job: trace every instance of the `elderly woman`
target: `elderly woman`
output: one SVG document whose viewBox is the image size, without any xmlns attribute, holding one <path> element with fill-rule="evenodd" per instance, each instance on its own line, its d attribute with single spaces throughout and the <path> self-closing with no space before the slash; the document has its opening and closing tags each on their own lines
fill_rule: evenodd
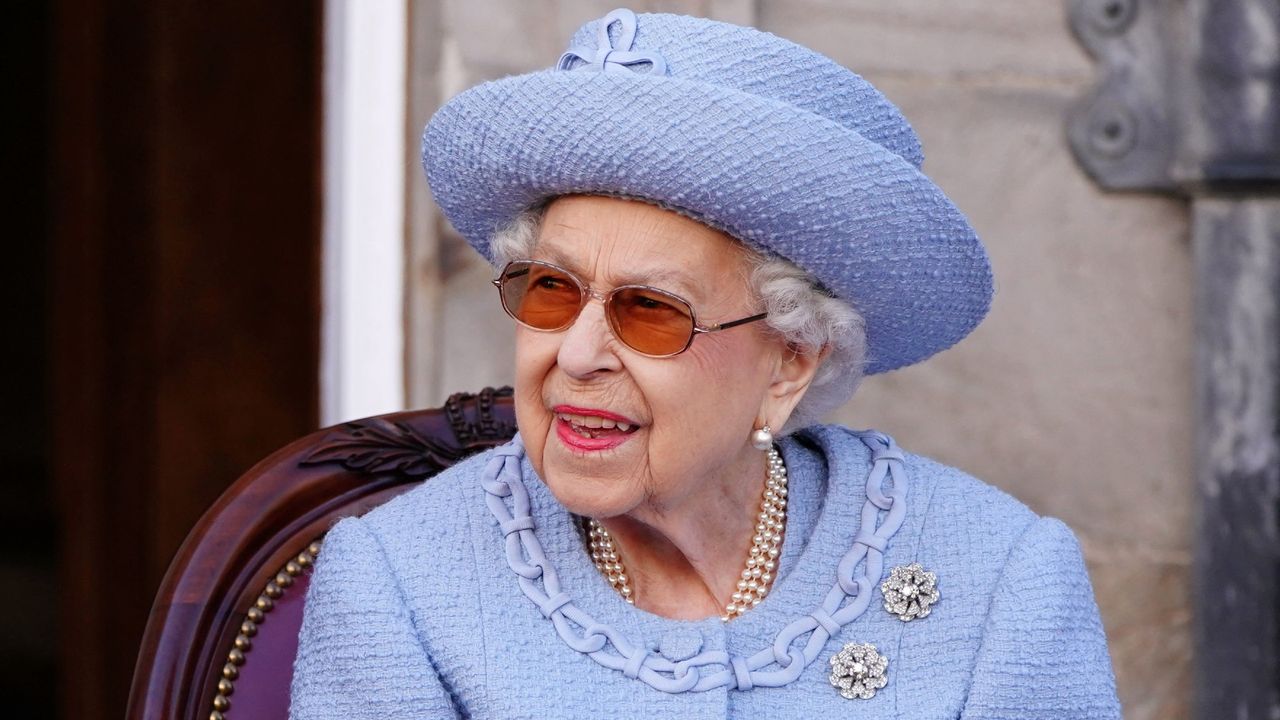
<svg viewBox="0 0 1280 720">
<path fill-rule="evenodd" d="M 811 424 L 850 398 L 861 377 L 921 361 L 968 335 L 990 306 L 991 280 L 986 254 L 965 219 L 921 172 L 918 140 L 898 110 L 864 80 L 812 51 L 760 31 L 694 18 L 617 11 L 581 29 L 554 69 L 487 83 L 455 97 L 431 120 L 424 137 L 424 163 L 434 195 L 452 224 L 495 265 L 499 300 L 515 321 L 517 438 L 330 532 L 309 593 L 293 687 L 293 718 L 774 717 L 1105 719 L 1120 716 L 1105 640 L 1077 542 L 1068 528 L 957 470 L 902 451 L 884 434 Z"/>
</svg>

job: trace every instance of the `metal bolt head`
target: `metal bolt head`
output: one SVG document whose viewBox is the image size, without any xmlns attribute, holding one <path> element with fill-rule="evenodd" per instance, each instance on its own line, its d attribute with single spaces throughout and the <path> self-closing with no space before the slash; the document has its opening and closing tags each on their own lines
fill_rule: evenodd
<svg viewBox="0 0 1280 720">
<path fill-rule="evenodd" d="M 1085 0 L 1085 14 L 1090 24 L 1099 31 L 1108 34 L 1118 34 L 1124 32 L 1132 23 L 1137 11 L 1137 3 L 1133 0 Z"/>
<path fill-rule="evenodd" d="M 1131 151 L 1137 142 L 1137 130 L 1136 123 L 1132 115 L 1127 109 L 1115 104 L 1106 104 L 1094 109 L 1089 118 L 1087 134 L 1090 147 L 1098 154 L 1113 158 L 1121 157 Z"/>
</svg>

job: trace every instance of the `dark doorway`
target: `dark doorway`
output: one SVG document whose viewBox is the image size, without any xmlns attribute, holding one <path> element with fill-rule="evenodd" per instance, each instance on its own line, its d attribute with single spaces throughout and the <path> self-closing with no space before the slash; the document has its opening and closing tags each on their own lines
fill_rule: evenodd
<svg viewBox="0 0 1280 720">
<path fill-rule="evenodd" d="M 48 220 L 50 8 L 44 3 L 18 3 L 6 10 L 2 44 L 5 58 L 0 67 L 7 97 L 5 202 L 8 237 L 0 284 L 6 318 L 2 413 L 0 417 L 0 481 L 3 485 L 3 500 L 0 504 L 0 674 L 5 678 L 7 715 L 35 719 L 55 717 L 57 643 L 52 631 L 56 626 L 56 521 L 49 456 L 50 446 L 48 406 Z"/>
<path fill-rule="evenodd" d="M 224 488 L 259 458 L 316 426 L 318 419 L 322 3 L 198 2 L 191 0 L 59 0 L 51 4 L 51 137 L 49 354 L 51 471 L 57 491 L 56 522 L 40 521 L 46 536 L 59 528 L 57 633 L 45 631 L 45 643 L 57 643 L 62 717 L 113 718 L 123 716 L 142 631 L 159 581 L 186 533 Z"/>
</svg>

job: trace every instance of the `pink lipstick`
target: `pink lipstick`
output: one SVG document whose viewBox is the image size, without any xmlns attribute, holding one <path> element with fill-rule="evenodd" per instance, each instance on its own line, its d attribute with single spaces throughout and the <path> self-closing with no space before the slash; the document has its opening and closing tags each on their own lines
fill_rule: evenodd
<svg viewBox="0 0 1280 720">
<path fill-rule="evenodd" d="M 626 442 L 639 427 L 637 422 L 619 414 L 603 410 L 564 405 L 557 405 L 552 409 L 556 414 L 555 425 L 557 436 L 570 449 L 579 452 L 601 451 L 615 448 Z"/>
</svg>

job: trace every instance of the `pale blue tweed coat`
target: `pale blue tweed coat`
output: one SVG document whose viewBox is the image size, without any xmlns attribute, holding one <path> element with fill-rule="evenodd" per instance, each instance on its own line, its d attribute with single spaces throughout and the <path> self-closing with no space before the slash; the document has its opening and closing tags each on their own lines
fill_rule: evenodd
<svg viewBox="0 0 1280 720">
<path fill-rule="evenodd" d="M 532 520 L 501 528 L 481 478 L 494 452 L 469 460 L 361 518 L 343 520 L 328 534 L 309 593 L 293 685 L 293 720 L 380 718 L 846 718 L 922 720 L 1110 720 L 1120 716 L 1104 634 L 1077 541 L 1061 521 L 1038 517 L 1015 499 L 956 470 L 906 453 L 906 514 L 883 550 L 884 570 L 916 561 L 937 574 L 941 598 L 929 616 L 906 623 L 885 611 L 877 581 L 866 612 L 839 628 L 797 677 L 784 686 L 739 689 L 742 679 L 702 692 L 667 693 L 570 647 L 524 590 L 506 555 L 504 530 L 519 538 L 528 529 L 546 554 L 562 589 L 578 609 L 655 656 L 676 661 L 710 650 L 744 658 L 770 646 L 781 628 L 811 612 L 832 588 L 840 561 L 861 531 L 872 459 L 868 445 L 844 428 L 819 425 L 780 442 L 790 477 L 789 516 L 776 586 L 763 603 L 736 620 L 673 621 L 638 610 L 622 601 L 592 565 L 575 521 L 557 502 L 523 459 L 521 468 Z M 830 682 L 828 658 L 847 643 L 872 643 L 889 661 L 886 686 L 870 699 L 843 699 Z"/>
</svg>

